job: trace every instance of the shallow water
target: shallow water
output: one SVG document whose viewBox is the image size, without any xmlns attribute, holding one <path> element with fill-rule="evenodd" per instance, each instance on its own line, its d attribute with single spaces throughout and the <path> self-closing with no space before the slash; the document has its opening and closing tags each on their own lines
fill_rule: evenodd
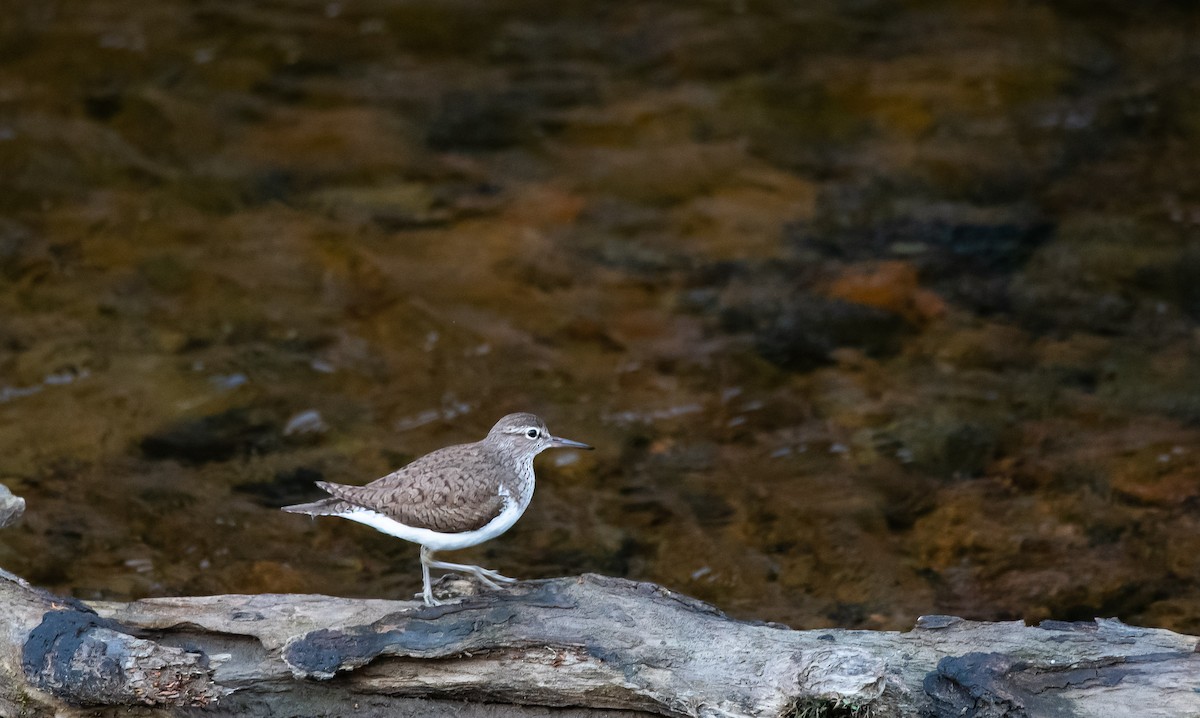
<svg viewBox="0 0 1200 718">
<path fill-rule="evenodd" d="M 507 411 L 538 411 L 556 433 L 596 445 L 597 452 L 543 454 L 533 507 L 507 536 L 455 556 L 526 578 L 595 571 L 664 583 L 745 616 L 809 626 L 908 628 L 920 614 L 951 613 L 980 619 L 1117 616 L 1129 622 L 1200 632 L 1200 144 L 1198 19 L 1189 3 L 912 3 L 447 1 L 131 2 L 29 2 L 0 21 L 0 481 L 30 502 L 25 521 L 0 539 L 0 565 L 51 589 L 90 599 L 270 590 L 406 597 L 420 586 L 416 547 L 344 521 L 304 519 L 275 509 L 317 496 L 314 479 L 361 484 L 441 445 L 477 439 Z"/>
</svg>

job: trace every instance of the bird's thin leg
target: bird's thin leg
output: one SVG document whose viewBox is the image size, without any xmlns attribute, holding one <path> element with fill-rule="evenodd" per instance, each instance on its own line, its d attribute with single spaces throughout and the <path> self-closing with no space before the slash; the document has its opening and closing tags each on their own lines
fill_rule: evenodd
<svg viewBox="0 0 1200 718">
<path fill-rule="evenodd" d="M 426 605 L 432 606 L 441 605 L 441 602 L 434 598 L 432 592 L 430 574 L 430 570 L 431 564 L 436 565 L 432 558 L 433 552 L 428 550 L 426 546 L 422 545 L 420 549 L 420 558 L 422 571 L 423 587 L 422 597 Z"/>
<path fill-rule="evenodd" d="M 450 570 L 462 571 L 472 575 L 479 579 L 483 583 L 493 588 L 501 588 L 496 582 L 509 583 L 514 583 L 518 580 L 500 574 L 494 571 L 477 566 L 440 561 L 430 560 L 429 567 Z"/>
</svg>

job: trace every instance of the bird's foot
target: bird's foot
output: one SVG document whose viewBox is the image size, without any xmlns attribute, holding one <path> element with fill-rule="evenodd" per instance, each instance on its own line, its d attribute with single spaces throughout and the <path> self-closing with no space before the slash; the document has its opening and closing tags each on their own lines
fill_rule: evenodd
<svg viewBox="0 0 1200 718">
<path fill-rule="evenodd" d="M 439 568 L 452 571 L 460 571 L 475 577 L 482 583 L 493 588 L 501 588 L 500 583 L 516 583 L 517 579 L 505 576 L 495 571 L 478 566 L 437 561 L 432 561 L 429 565 L 433 568 Z"/>
<path fill-rule="evenodd" d="M 517 580 L 500 574 L 496 572 L 481 568 L 476 572 L 471 572 L 480 582 L 494 589 L 499 589 L 503 587 L 502 584 L 512 584 L 517 582 Z"/>
<path fill-rule="evenodd" d="M 421 598 L 426 606 L 439 606 L 445 603 L 433 597 L 431 590 L 414 594 L 414 598 Z"/>
<path fill-rule="evenodd" d="M 473 573 L 474 578 L 480 583 L 489 588 L 496 590 L 502 589 L 502 585 L 481 573 Z"/>
</svg>

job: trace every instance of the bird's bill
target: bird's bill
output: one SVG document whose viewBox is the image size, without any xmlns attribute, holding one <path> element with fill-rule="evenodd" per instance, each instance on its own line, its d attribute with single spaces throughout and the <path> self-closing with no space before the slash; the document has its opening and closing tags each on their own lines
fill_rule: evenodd
<svg viewBox="0 0 1200 718">
<path fill-rule="evenodd" d="M 551 447 L 558 448 L 572 448 L 588 450 L 592 450 L 594 447 L 583 443 L 559 437 L 551 437 Z"/>
</svg>

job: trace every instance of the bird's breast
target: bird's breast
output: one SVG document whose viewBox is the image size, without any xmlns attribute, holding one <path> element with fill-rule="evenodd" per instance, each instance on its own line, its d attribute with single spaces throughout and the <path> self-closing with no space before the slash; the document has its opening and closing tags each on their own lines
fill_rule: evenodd
<svg viewBox="0 0 1200 718">
<path fill-rule="evenodd" d="M 523 510 L 530 504 L 535 486 L 535 477 L 531 460 L 527 462 L 518 462 L 514 469 L 514 479 L 508 489 L 514 502 Z"/>
</svg>

